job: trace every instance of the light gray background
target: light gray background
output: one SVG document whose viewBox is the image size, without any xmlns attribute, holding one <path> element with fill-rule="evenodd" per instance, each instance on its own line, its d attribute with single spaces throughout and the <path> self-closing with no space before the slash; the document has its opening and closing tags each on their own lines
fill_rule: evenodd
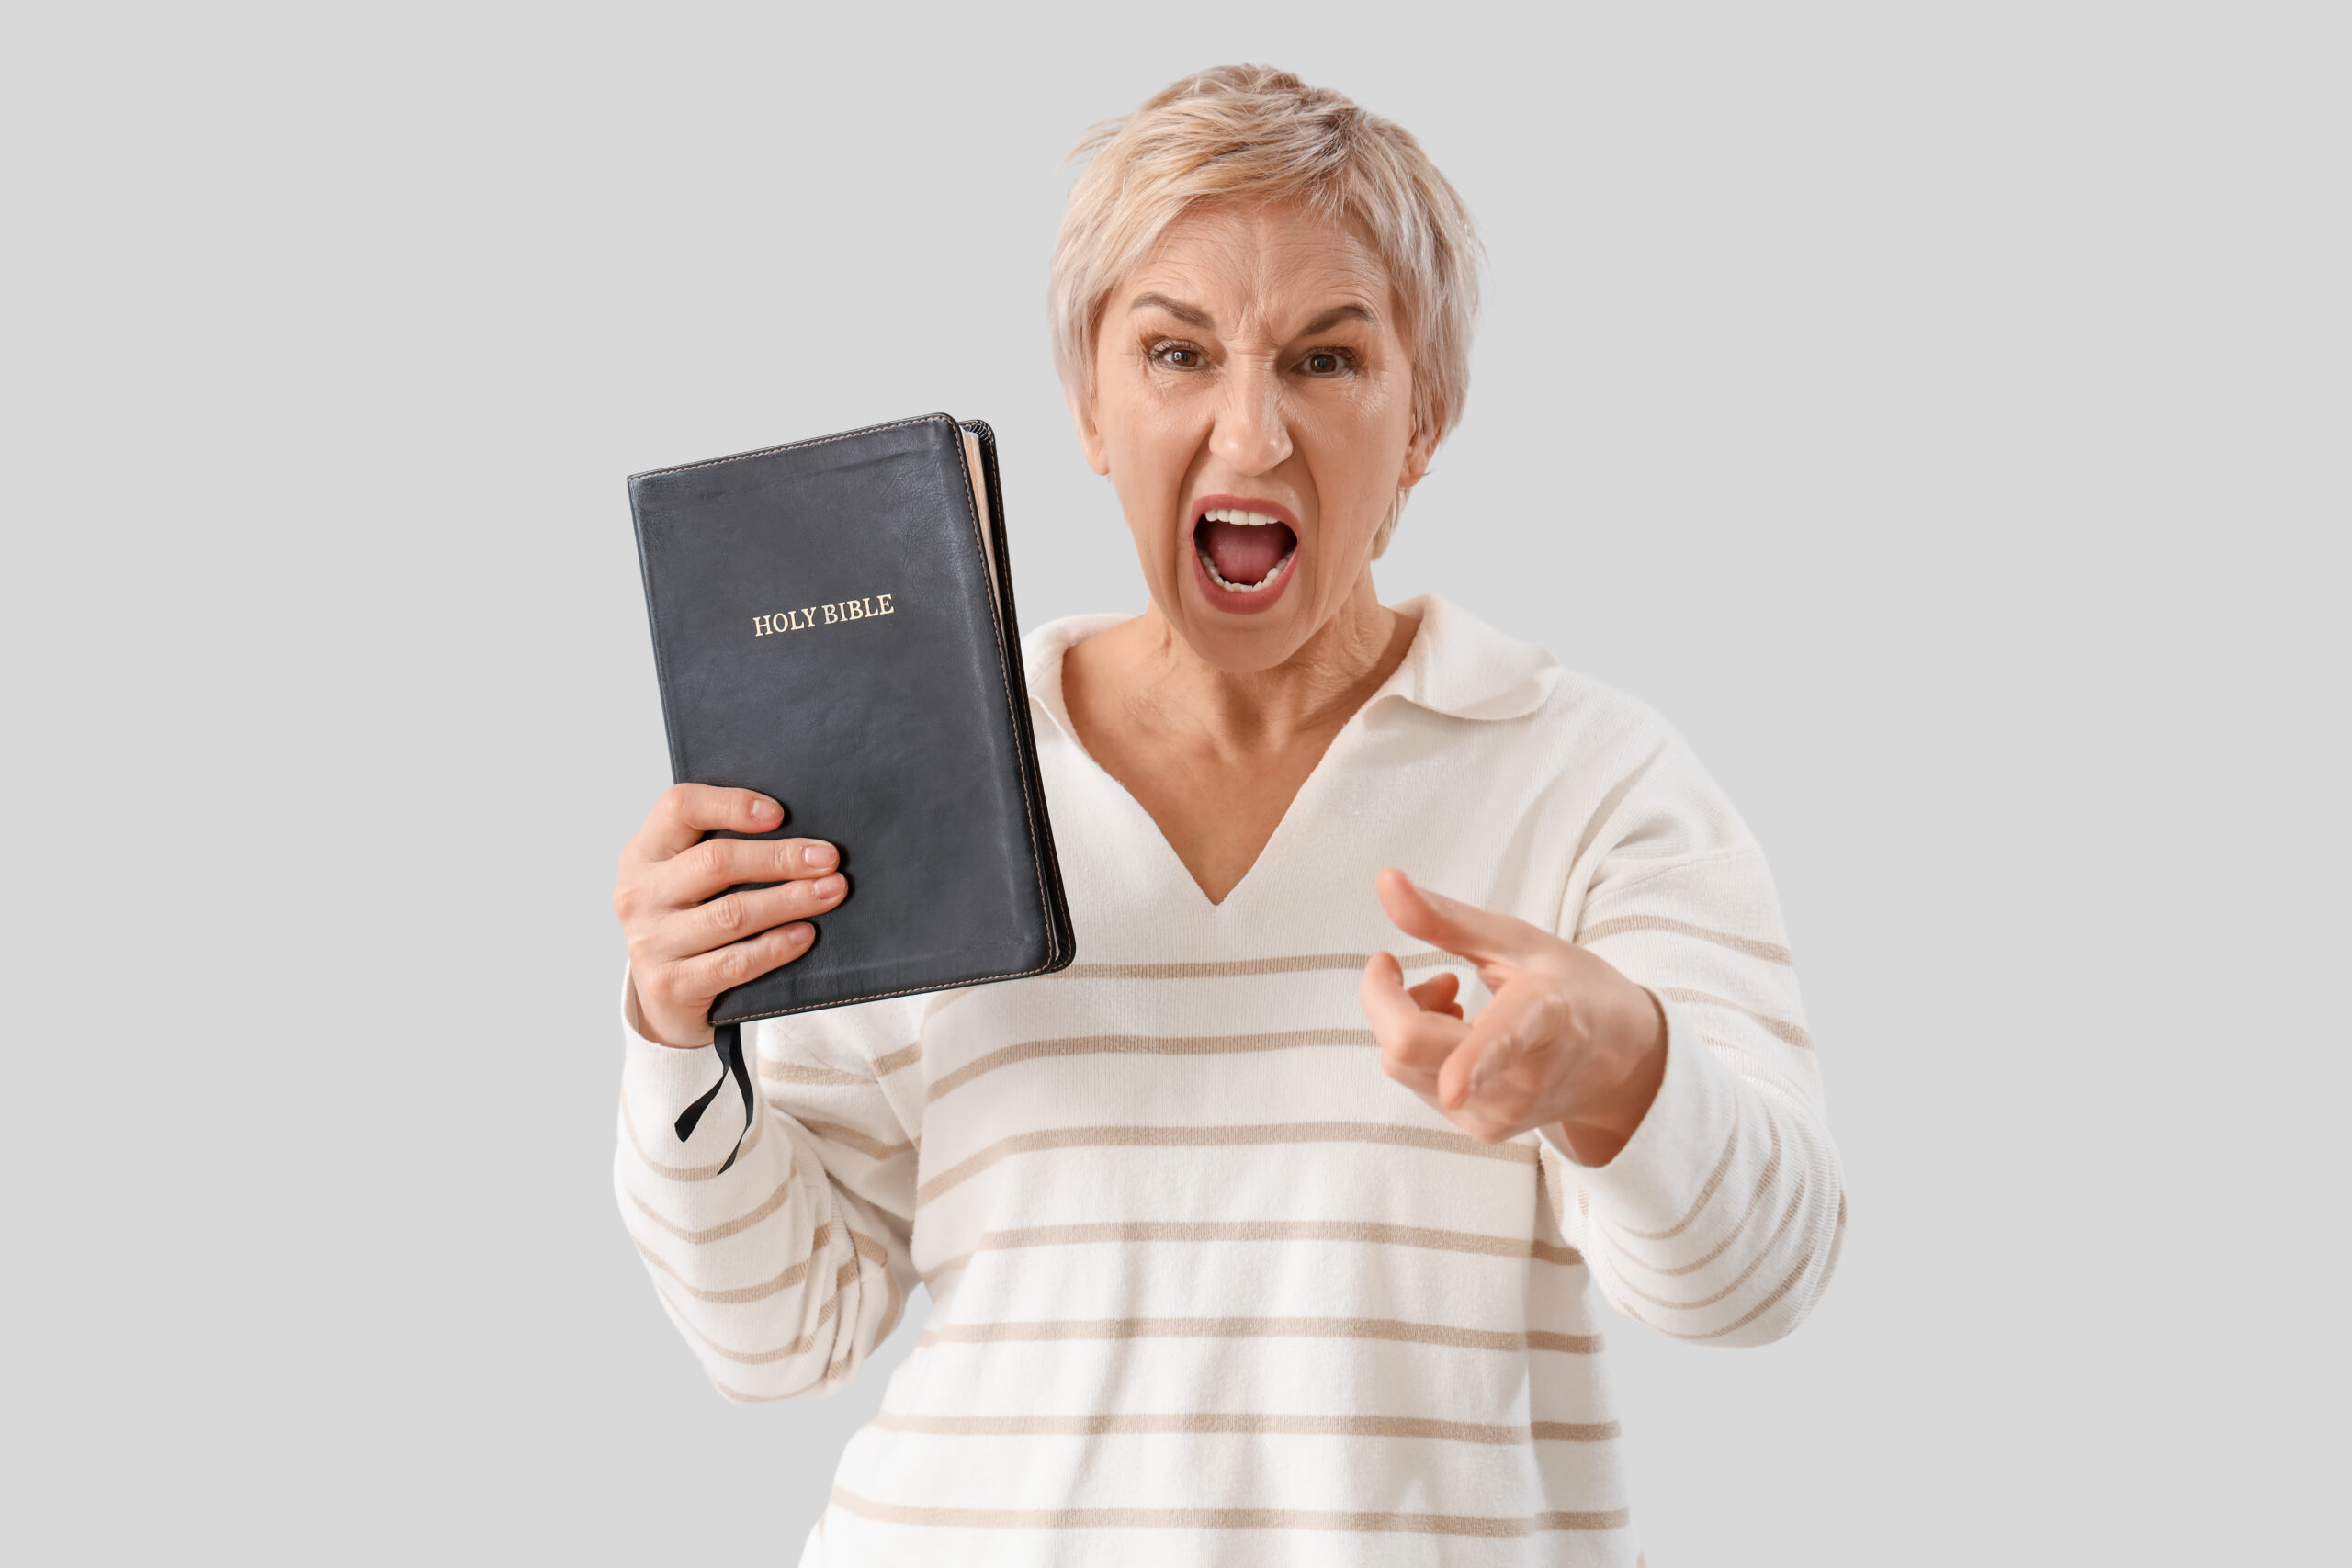
<svg viewBox="0 0 2352 1568">
<path fill-rule="evenodd" d="M 2340 1542 L 2344 1055 L 2347 64 L 2340 6 L 2120 5 L 1301 7 L 55 6 L 6 38 L 9 1008 L 6 1551 L 28 1560 L 789 1562 L 917 1319 L 837 1398 L 748 1411 L 722 1404 L 660 1313 L 609 1195 L 621 949 L 608 903 L 616 851 L 668 778 L 621 478 L 631 471 L 939 408 L 997 424 L 1027 622 L 1142 603 L 1122 522 L 1069 434 L 1046 349 L 1042 286 L 1071 143 L 1178 73 L 1237 58 L 1283 63 L 1413 129 L 1481 218 L 1495 259 L 1468 412 L 1376 575 L 1387 598 L 1431 589 L 1656 705 L 1689 735 L 1762 838 L 1783 891 L 1851 1191 L 1852 1234 L 1835 1288 L 1792 1340 L 1728 1353 L 1611 1335 L 1650 1563 L 2304 1561 Z"/>
</svg>

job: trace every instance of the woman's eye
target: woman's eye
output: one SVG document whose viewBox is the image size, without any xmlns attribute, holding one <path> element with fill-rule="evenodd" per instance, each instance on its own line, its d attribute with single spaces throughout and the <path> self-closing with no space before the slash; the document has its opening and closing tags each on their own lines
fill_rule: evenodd
<svg viewBox="0 0 2352 1568">
<path fill-rule="evenodd" d="M 1309 374 L 1315 376 L 1329 376 L 1336 374 L 1345 367 L 1346 361 L 1341 355 L 1334 351 L 1316 351 L 1302 360 L 1302 367 Z"/>
<path fill-rule="evenodd" d="M 1155 355 L 1162 363 L 1180 369 L 1198 368 L 1203 362 L 1202 352 L 1195 347 L 1172 344 L 1162 344 L 1155 348 Z"/>
</svg>

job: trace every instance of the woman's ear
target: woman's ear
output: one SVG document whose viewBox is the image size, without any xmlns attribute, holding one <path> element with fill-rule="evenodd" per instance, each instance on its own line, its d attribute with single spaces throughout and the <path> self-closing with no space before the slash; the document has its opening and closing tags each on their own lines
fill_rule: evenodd
<svg viewBox="0 0 2352 1568">
<path fill-rule="evenodd" d="M 1091 395 L 1082 395 L 1077 388 L 1065 381 L 1064 388 L 1066 403 L 1091 468 L 1099 476 L 1108 476 L 1107 450 L 1094 415 Z"/>
<path fill-rule="evenodd" d="M 1409 491 L 1425 477 L 1433 458 L 1435 449 L 1445 428 L 1445 409 L 1433 405 L 1424 417 L 1417 417 L 1413 433 L 1408 442 L 1397 480 L 1400 490 Z"/>
</svg>

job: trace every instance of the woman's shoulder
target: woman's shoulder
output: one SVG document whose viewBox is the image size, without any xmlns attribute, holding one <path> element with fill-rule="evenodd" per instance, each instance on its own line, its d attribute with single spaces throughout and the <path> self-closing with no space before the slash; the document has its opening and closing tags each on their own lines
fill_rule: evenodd
<svg viewBox="0 0 2352 1568">
<path fill-rule="evenodd" d="M 1022 672 L 1031 702 L 1042 707 L 1055 722 L 1051 728 L 1040 734 L 1041 742 L 1053 733 L 1072 734 L 1062 682 L 1063 658 L 1069 648 L 1088 637 L 1109 629 L 1131 618 L 1124 614 L 1109 612 L 1065 615 L 1041 624 L 1021 637 Z"/>
<path fill-rule="evenodd" d="M 1436 711 L 1464 719 L 1512 722 L 1532 740 L 1542 737 L 1588 753 L 1597 742 L 1648 750 L 1682 740 L 1675 728 L 1649 703 L 1591 674 L 1567 667 L 1544 646 L 1505 631 L 1433 592 L 1399 603 L 1397 611 L 1418 615 L 1421 624 L 1399 682 L 1401 694 Z"/>
<path fill-rule="evenodd" d="M 1040 624 L 1020 636 L 1024 670 L 1034 689 L 1042 671 L 1057 668 L 1063 654 L 1073 645 L 1133 617 L 1118 611 L 1067 615 Z"/>
</svg>

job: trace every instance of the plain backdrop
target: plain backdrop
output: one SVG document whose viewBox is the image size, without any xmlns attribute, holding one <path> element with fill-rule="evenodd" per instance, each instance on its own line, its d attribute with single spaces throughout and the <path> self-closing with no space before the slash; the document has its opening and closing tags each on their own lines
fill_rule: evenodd
<svg viewBox="0 0 2352 1568">
<path fill-rule="evenodd" d="M 2333 5 L 1283 6 L 97 6 L 17 10 L 5 41 L 7 735 L 6 1554 L 17 1561 L 789 1562 L 922 1314 L 837 1397 L 748 1410 L 724 1404 L 660 1312 L 610 1190 L 622 953 L 609 901 L 617 849 L 669 780 L 624 491 L 626 473 L 940 409 L 997 425 L 1024 621 L 1143 604 L 1123 521 L 1070 434 L 1046 345 L 1044 272 L 1078 137 L 1188 71 L 1240 59 L 1283 64 L 1407 125 L 1468 197 L 1493 254 L 1467 411 L 1375 575 L 1386 599 L 1430 589 L 1656 705 L 1687 734 L 1763 840 L 1786 903 L 1853 1218 L 1835 1287 L 1791 1339 L 1728 1352 L 1610 1335 L 1650 1564 L 2310 1561 L 2341 1546 L 2346 847 L 2346 529 L 2352 525 L 2346 14 Z"/>
</svg>

